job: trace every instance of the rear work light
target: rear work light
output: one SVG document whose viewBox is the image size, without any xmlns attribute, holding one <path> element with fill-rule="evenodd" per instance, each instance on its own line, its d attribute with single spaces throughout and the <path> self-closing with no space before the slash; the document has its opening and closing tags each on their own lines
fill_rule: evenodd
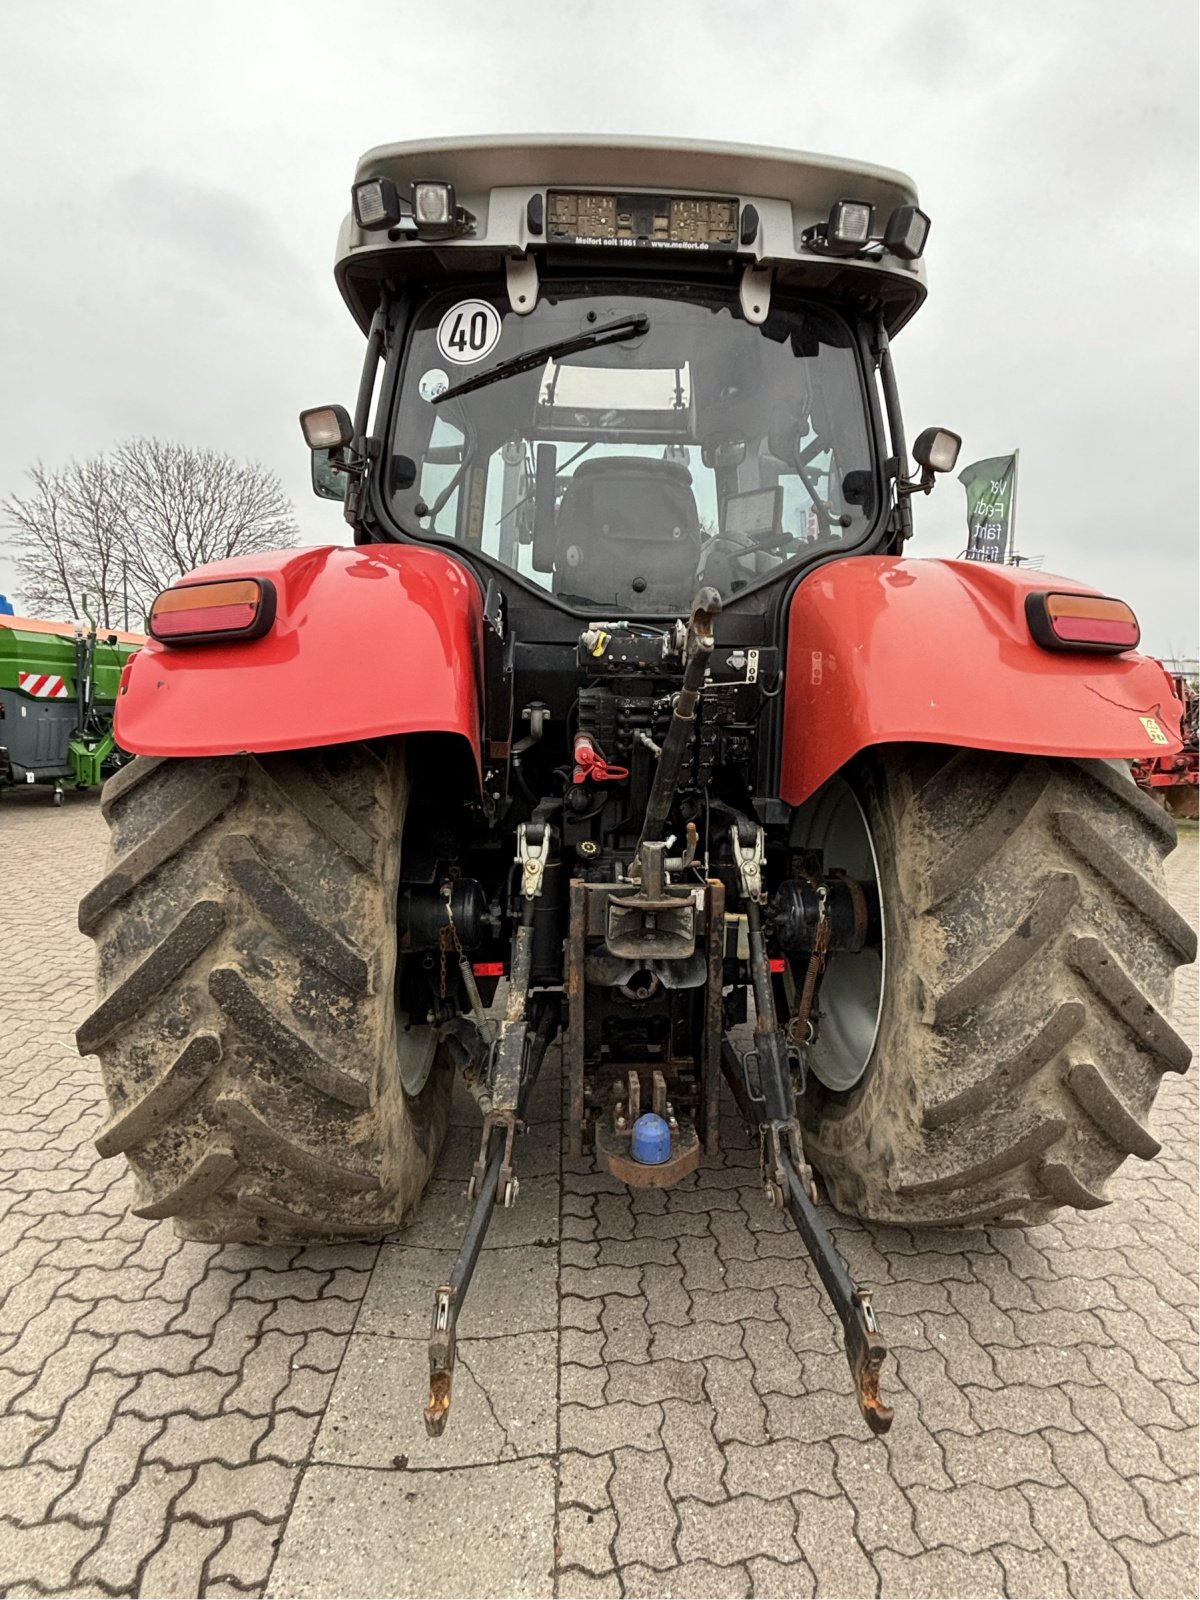
<svg viewBox="0 0 1200 1600">
<path fill-rule="evenodd" d="M 930 217 L 916 206 L 904 205 L 894 209 L 889 218 L 883 238 L 884 248 L 892 254 L 904 260 L 916 260 L 923 254 L 929 233 Z"/>
<path fill-rule="evenodd" d="M 389 178 L 376 177 L 357 183 L 352 187 L 352 207 L 357 225 L 366 232 L 393 227 L 401 220 L 402 210 L 397 187 Z"/>
<path fill-rule="evenodd" d="M 1034 640 L 1044 648 L 1053 650 L 1116 653 L 1136 648 L 1140 639 L 1140 628 L 1132 610 L 1124 601 L 1095 595 L 1055 592 L 1033 592 L 1027 596 L 1025 606 L 1028 625 Z"/>
<path fill-rule="evenodd" d="M 161 592 L 150 607 L 149 632 L 154 639 L 167 644 L 185 644 L 216 641 L 249 640 L 263 636 L 273 624 L 276 611 L 275 588 L 268 579 L 248 578 L 179 585 Z"/>
</svg>

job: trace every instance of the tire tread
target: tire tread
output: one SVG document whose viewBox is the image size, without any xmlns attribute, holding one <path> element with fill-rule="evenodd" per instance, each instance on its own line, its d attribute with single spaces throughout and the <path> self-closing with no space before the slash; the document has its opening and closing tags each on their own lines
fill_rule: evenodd
<svg viewBox="0 0 1200 1600">
<path fill-rule="evenodd" d="M 238 968 L 225 966 L 214 969 L 209 976 L 209 991 L 220 1010 L 272 1060 L 281 1068 L 302 1078 L 313 1088 L 346 1106 L 362 1110 L 370 1104 L 370 1087 L 366 1074 L 351 1073 L 325 1059 L 293 1028 L 288 1027 L 254 991 L 242 972 Z"/>
<path fill-rule="evenodd" d="M 260 769 L 282 798 L 300 812 L 314 829 L 366 871 L 372 870 L 377 850 L 376 841 L 313 777 L 307 768 L 296 758 L 284 755 L 260 763 Z"/>
<path fill-rule="evenodd" d="M 942 1024 L 956 1019 L 983 1004 L 1014 979 L 1058 933 L 1067 914 L 1079 900 L 1079 883 L 1074 873 L 1053 873 L 1044 884 L 1027 913 L 996 948 L 932 1000 L 936 1023 Z"/>
<path fill-rule="evenodd" d="M 899 1168 L 896 1175 L 898 1191 L 912 1196 L 967 1191 L 977 1185 L 1016 1170 L 1054 1146 L 1066 1130 L 1066 1123 L 1061 1119 L 1037 1115 L 1025 1119 L 1024 1125 L 1008 1130 L 1005 1142 L 997 1148 L 983 1142 L 966 1140 L 955 1133 L 938 1140 L 932 1136 L 922 1154 L 921 1166 L 909 1169 Z"/>
<path fill-rule="evenodd" d="M 81 1024 L 75 1037 L 81 1054 L 91 1054 L 147 1009 L 162 991 L 184 972 L 208 947 L 225 926 L 225 911 L 221 902 L 200 899 L 187 910 L 172 929 Z"/>
<path fill-rule="evenodd" d="M 228 809 L 238 791 L 239 779 L 233 775 L 221 775 L 200 789 L 172 814 L 159 824 L 149 836 L 124 854 L 80 903 L 78 917 L 79 930 L 86 935 L 93 934 L 105 916 L 129 894 L 185 847 Z"/>
<path fill-rule="evenodd" d="M 153 1198 L 133 1207 L 133 1214 L 145 1219 L 158 1220 L 176 1216 L 201 1204 L 215 1194 L 239 1167 L 238 1153 L 232 1146 L 221 1141 L 214 1141 L 207 1146 L 179 1181 Z"/>
<path fill-rule="evenodd" d="M 447 1056 L 415 1100 L 401 1090 L 393 1041 L 394 898 L 408 788 L 402 741 L 378 750 L 361 744 L 266 756 L 185 760 L 138 757 L 106 786 L 103 808 L 112 833 L 109 860 L 101 880 L 84 898 L 79 919 L 98 947 L 101 997 L 76 1034 L 80 1052 L 101 1056 L 111 1112 L 96 1141 L 102 1156 L 125 1154 L 138 1180 L 137 1215 L 172 1219 L 180 1236 L 212 1243 L 377 1238 L 396 1227 L 428 1182 L 448 1119 L 450 1080 Z"/>
<path fill-rule="evenodd" d="M 1008 841 L 1024 823 L 1045 792 L 1050 779 L 1043 767 L 1026 764 L 1017 768 L 1002 790 L 996 802 L 985 819 L 966 833 L 956 848 L 933 866 L 930 876 L 927 909 L 933 909 L 955 896 L 970 884 L 984 866 L 998 856 Z"/>
<path fill-rule="evenodd" d="M 312 917 L 297 896 L 291 893 L 255 841 L 245 834 L 230 834 L 222 839 L 220 849 L 223 862 L 230 876 L 251 901 L 274 926 L 285 942 L 310 961 L 326 970 L 354 996 L 364 996 L 370 991 L 370 972 L 366 961 L 329 927 Z"/>
<path fill-rule="evenodd" d="M 1161 1145 L 1132 1113 L 1101 1071 L 1092 1062 L 1084 1061 L 1073 1064 L 1066 1073 L 1066 1081 L 1079 1104 L 1108 1140 L 1123 1154 L 1135 1155 L 1144 1160 L 1152 1159 L 1161 1151 Z"/>
<path fill-rule="evenodd" d="M 201 1031 L 194 1034 L 161 1076 L 135 1100 L 107 1122 L 94 1141 L 99 1154 L 106 1158 L 121 1153 L 151 1137 L 201 1088 L 222 1056 L 220 1036 L 210 1031 Z"/>
<path fill-rule="evenodd" d="M 1158 1062 L 1160 1071 L 1186 1072 L 1191 1060 L 1190 1046 L 1175 1030 L 1103 942 L 1095 937 L 1088 936 L 1075 939 L 1070 952 L 1071 963 L 1086 981 L 1092 991 L 1123 1024 L 1133 1036 Z"/>
<path fill-rule="evenodd" d="M 1090 867 L 1102 876 L 1110 886 L 1175 952 L 1182 962 L 1189 963 L 1195 960 L 1197 952 L 1197 935 L 1162 892 L 1142 874 L 1076 811 L 1055 811 L 1052 818 L 1058 835 L 1084 866 Z"/>
<path fill-rule="evenodd" d="M 800 1105 L 807 1154 L 838 1208 L 877 1221 L 911 1226 L 1043 1224 L 1062 1206 L 1090 1210 L 1108 1204 L 1107 1180 L 1130 1155 L 1150 1160 L 1160 1149 L 1146 1122 L 1164 1071 L 1185 1072 L 1191 1052 L 1168 1019 L 1174 968 L 1195 953 L 1196 937 L 1165 896 L 1160 861 L 1175 841 L 1174 824 L 1137 789 L 1123 764 L 895 746 L 862 757 L 848 775 L 873 837 L 888 936 L 888 974 L 874 1063 L 856 1089 L 834 1093 L 812 1078 Z"/>
</svg>

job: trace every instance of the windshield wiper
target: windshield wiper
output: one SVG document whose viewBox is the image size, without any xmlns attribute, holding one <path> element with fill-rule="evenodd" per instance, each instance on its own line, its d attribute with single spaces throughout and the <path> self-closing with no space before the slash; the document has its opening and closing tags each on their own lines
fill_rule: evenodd
<svg viewBox="0 0 1200 1600">
<path fill-rule="evenodd" d="M 485 372 L 468 379 L 434 397 L 431 403 L 435 406 L 495 382 L 530 371 L 550 360 L 601 346 L 634 338 L 647 332 L 650 324 L 647 316 L 640 314 L 623 318 L 591 331 L 561 340 L 520 356 L 514 357 Z"/>
</svg>

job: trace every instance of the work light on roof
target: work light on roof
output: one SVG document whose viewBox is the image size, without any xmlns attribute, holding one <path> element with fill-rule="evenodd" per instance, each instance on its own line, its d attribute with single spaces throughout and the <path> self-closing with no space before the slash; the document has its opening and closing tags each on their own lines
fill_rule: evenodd
<svg viewBox="0 0 1200 1600">
<path fill-rule="evenodd" d="M 861 256 L 877 261 L 886 252 L 902 260 L 915 260 L 923 253 L 930 226 L 929 216 L 914 205 L 901 205 L 892 210 L 882 237 L 876 233 L 874 207 L 864 201 L 844 199 L 835 202 L 831 208 L 827 221 L 810 226 L 802 233 L 802 244 L 811 251 L 834 256 Z"/>
<path fill-rule="evenodd" d="M 396 226 L 401 219 L 402 210 L 397 187 L 389 178 L 377 177 L 357 183 L 352 187 L 352 202 L 355 219 L 359 227 L 365 231 L 380 230 Z"/>
<path fill-rule="evenodd" d="M 388 178 L 376 177 L 360 181 L 352 187 L 353 214 L 359 227 L 365 231 L 387 231 L 393 241 L 399 238 L 440 238 L 473 231 L 474 217 L 457 204 L 454 185 L 443 181 L 418 181 L 413 183 L 409 192 L 402 198 L 396 184 Z"/>
<path fill-rule="evenodd" d="M 413 183 L 413 213 L 418 227 L 423 231 L 430 229 L 453 229 L 456 221 L 455 191 L 453 185 L 445 182 L 420 181 Z"/>
<path fill-rule="evenodd" d="M 833 255 L 855 255 L 871 243 L 874 220 L 874 207 L 867 202 L 842 198 L 832 205 L 827 221 L 804 230 L 802 241 L 810 249 Z"/>
<path fill-rule="evenodd" d="M 930 217 L 914 205 L 902 205 L 893 210 L 887 224 L 883 241 L 885 249 L 893 255 L 905 260 L 917 260 L 924 251 L 930 227 Z"/>
<path fill-rule="evenodd" d="M 873 207 L 865 202 L 840 199 L 831 209 L 827 226 L 827 247 L 834 250 L 858 250 L 871 241 L 874 216 Z"/>
</svg>

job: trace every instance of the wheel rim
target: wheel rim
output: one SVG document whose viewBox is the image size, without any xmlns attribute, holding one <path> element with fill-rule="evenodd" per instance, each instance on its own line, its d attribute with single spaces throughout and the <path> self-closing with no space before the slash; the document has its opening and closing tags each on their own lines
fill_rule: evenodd
<svg viewBox="0 0 1200 1600">
<path fill-rule="evenodd" d="M 819 1022 L 817 1039 L 807 1048 L 807 1069 L 829 1090 L 844 1093 L 859 1084 L 870 1062 L 878 1035 L 886 975 L 886 953 L 883 909 L 881 904 L 878 943 L 856 953 L 840 952 L 831 955 L 818 990 Z M 866 816 L 853 790 L 842 779 L 834 779 L 795 813 L 791 833 L 792 847 L 822 851 L 825 868 L 839 868 L 880 895 L 878 859 Z"/>
<path fill-rule="evenodd" d="M 397 1047 L 400 1066 L 401 1083 L 405 1093 L 411 1097 L 418 1096 L 429 1078 L 437 1048 L 437 1036 L 433 1027 L 428 1025 L 407 1027 L 402 1024 L 397 1029 Z"/>
<path fill-rule="evenodd" d="M 404 962 L 402 957 L 397 963 L 395 986 L 395 1038 L 401 1084 L 407 1096 L 415 1098 L 424 1088 L 432 1069 L 438 1046 L 438 1034 L 436 1029 L 428 1023 L 419 1024 L 412 1022 L 403 1004 L 401 980 Z"/>
</svg>

